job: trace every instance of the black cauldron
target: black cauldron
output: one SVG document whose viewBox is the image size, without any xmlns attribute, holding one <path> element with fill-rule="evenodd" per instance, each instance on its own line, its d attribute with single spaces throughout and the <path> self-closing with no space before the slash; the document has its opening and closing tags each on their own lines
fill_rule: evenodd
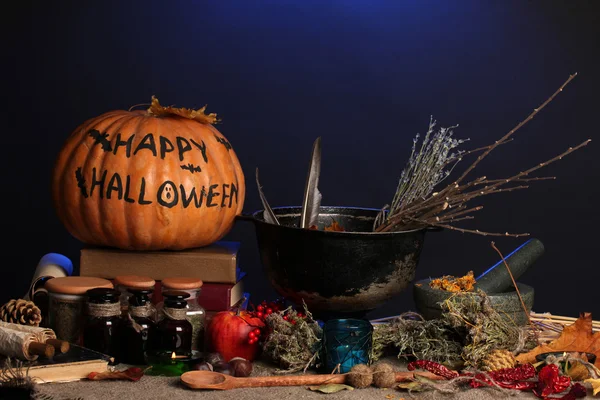
<svg viewBox="0 0 600 400">
<path fill-rule="evenodd" d="M 339 318 L 362 317 L 405 289 L 414 278 L 427 229 L 422 229 L 399 232 L 380 233 L 372 232 L 374 221 L 379 209 L 321 206 L 319 218 L 319 230 L 299 229 L 301 207 L 277 207 L 272 209 L 282 225 L 269 224 L 264 221 L 262 210 L 238 218 L 251 221 L 255 224 L 258 245 L 262 263 L 271 284 L 281 296 L 299 305 L 304 301 L 311 312 L 318 318 Z M 345 231 L 323 231 L 324 226 L 330 226 L 334 220 L 338 223 Z"/>
</svg>

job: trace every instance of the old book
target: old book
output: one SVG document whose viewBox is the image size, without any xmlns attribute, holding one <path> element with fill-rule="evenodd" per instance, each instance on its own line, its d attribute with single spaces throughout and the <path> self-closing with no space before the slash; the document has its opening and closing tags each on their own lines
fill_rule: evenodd
<svg viewBox="0 0 600 400">
<path fill-rule="evenodd" d="M 110 356 L 74 344 L 70 344 L 70 348 L 68 352 L 63 354 L 57 354 L 50 359 L 40 357 L 37 361 L 26 362 L 22 365 L 28 369 L 28 374 L 37 383 L 62 382 L 84 379 L 92 372 L 103 372 L 108 371 L 108 365 L 110 360 Z"/>
<path fill-rule="evenodd" d="M 198 298 L 198 302 L 205 310 L 212 311 L 218 311 L 227 310 L 233 307 L 244 298 L 244 284 L 243 280 L 239 280 L 236 284 L 206 283 L 203 285 Z"/>
<path fill-rule="evenodd" d="M 226 283 L 236 284 L 237 280 L 238 260 L 240 242 L 221 241 L 205 247 L 175 251 L 132 251 L 110 248 L 86 247 L 81 250 L 80 259 L 80 275 L 113 279 L 119 275 L 138 275 L 150 277 L 158 281 L 168 277 L 189 277 L 201 279 L 205 282 Z"/>
<path fill-rule="evenodd" d="M 247 274 L 238 269 L 237 281 L 235 284 L 227 283 L 222 283 L 204 282 L 196 301 L 207 311 L 219 311 L 228 310 L 235 306 L 244 298 L 244 284 L 243 277 Z M 162 295 L 162 286 L 160 281 L 156 281 L 152 301 L 155 305 L 163 300 Z"/>
</svg>

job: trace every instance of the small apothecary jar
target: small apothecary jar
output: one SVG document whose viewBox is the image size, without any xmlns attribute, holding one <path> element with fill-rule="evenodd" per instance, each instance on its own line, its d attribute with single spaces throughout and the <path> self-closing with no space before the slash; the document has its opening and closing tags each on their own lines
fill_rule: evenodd
<svg viewBox="0 0 600 400">
<path fill-rule="evenodd" d="M 76 344 L 82 344 L 82 330 L 84 319 L 84 307 L 86 299 L 86 292 L 91 289 L 98 288 L 113 288 L 113 284 L 107 279 L 91 277 L 70 276 L 62 277 L 52 278 L 45 282 L 44 288 L 48 291 L 49 297 L 48 316 L 49 326 L 56 334 L 58 339 L 64 340 Z"/>
<path fill-rule="evenodd" d="M 158 350 L 172 353 L 176 356 L 182 355 L 189 356 L 192 354 L 192 325 L 187 317 L 187 304 L 186 300 L 189 296 L 188 292 L 176 291 L 166 291 L 161 294 L 165 297 L 162 310 L 164 317 L 157 325 L 158 337 Z"/>
<path fill-rule="evenodd" d="M 86 316 L 83 331 L 83 345 L 88 348 L 108 355 L 113 358 L 112 365 L 120 363 L 122 349 L 121 342 L 123 338 L 123 321 L 121 317 L 121 312 L 119 298 L 120 294 L 119 290 L 107 288 L 96 288 L 87 291 L 87 300 L 85 310 Z"/>
<path fill-rule="evenodd" d="M 361 364 L 369 365 L 371 361 L 372 340 L 373 326 L 368 320 L 356 319 L 333 319 L 326 322 L 323 328 L 323 347 L 325 363 L 324 364 L 325 370 L 330 373 L 339 367 L 339 373 L 347 373 L 354 365 Z"/>
<path fill-rule="evenodd" d="M 155 318 L 156 310 L 149 297 L 152 292 L 150 289 L 128 289 L 132 292 L 129 302 L 129 310 L 126 319 L 124 339 L 125 346 L 122 354 L 123 358 L 123 362 L 135 365 L 141 365 L 146 363 L 146 352 L 156 349 L 158 339 Z"/>
<path fill-rule="evenodd" d="M 198 298 L 204 281 L 196 278 L 176 277 L 170 277 L 162 280 L 161 284 L 163 297 L 165 291 L 179 291 L 188 293 L 189 297 L 186 298 L 187 306 L 187 318 L 193 326 L 192 340 L 192 350 L 202 352 L 204 347 L 204 337 L 206 318 L 205 310 L 198 302 Z"/>
<path fill-rule="evenodd" d="M 131 275 L 121 275 L 115 277 L 113 281 L 115 287 L 120 293 L 120 300 L 122 315 L 126 316 L 128 309 L 130 296 L 132 295 L 131 291 L 132 289 L 149 290 L 153 291 L 148 295 L 151 300 L 155 285 L 155 280 L 147 276 Z"/>
</svg>

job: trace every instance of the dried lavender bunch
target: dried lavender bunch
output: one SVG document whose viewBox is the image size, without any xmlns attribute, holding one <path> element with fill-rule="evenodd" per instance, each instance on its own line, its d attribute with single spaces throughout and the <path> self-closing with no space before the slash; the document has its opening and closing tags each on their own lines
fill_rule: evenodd
<svg viewBox="0 0 600 400">
<path fill-rule="evenodd" d="M 375 220 L 374 229 L 388 221 L 390 217 L 401 211 L 407 205 L 424 200 L 433 192 L 435 187 L 443 181 L 451 174 L 452 170 L 460 160 L 464 151 L 460 150 L 456 152 L 452 151 L 467 140 L 452 138 L 453 131 L 458 125 L 446 128 L 442 127 L 436 130 L 436 122 L 431 116 L 428 130 L 417 152 L 417 145 L 419 138 L 419 134 L 414 138 L 411 154 L 407 163 L 401 174 L 395 195 L 390 206 L 385 206 Z"/>
<path fill-rule="evenodd" d="M 527 236 L 529 233 L 492 233 L 455 227 L 453 223 L 474 218 L 469 213 L 481 210 L 483 206 L 470 207 L 469 202 L 480 196 L 529 188 L 522 183 L 556 178 L 554 177 L 529 177 L 530 174 L 589 144 L 590 139 L 568 149 L 555 157 L 509 177 L 501 179 L 489 179 L 483 176 L 464 183 L 465 178 L 489 153 L 499 146 L 512 140 L 511 136 L 536 115 L 556 97 L 577 74 L 573 74 L 545 101 L 518 124 L 501 138 L 490 145 L 455 155 L 456 161 L 452 157 L 452 152 L 447 158 L 449 163 L 455 165 L 457 161 L 472 153 L 482 152 L 474 162 L 453 182 L 437 192 L 432 189 L 424 195 L 426 182 L 439 184 L 446 176 L 440 177 L 440 173 L 448 164 L 441 168 L 418 170 L 411 167 L 410 162 L 400 181 L 394 201 L 395 207 L 384 206 L 375 221 L 374 231 L 379 232 L 399 231 L 432 226 L 487 236 Z M 402 185 L 405 177 L 409 177 L 406 182 L 416 182 L 414 187 Z M 419 193 L 422 197 L 403 195 L 407 191 Z M 427 154 L 424 159 L 434 158 L 434 154 Z M 434 152 L 433 148 L 425 147 L 426 152 Z M 433 177 L 426 177 L 433 173 Z"/>
</svg>

